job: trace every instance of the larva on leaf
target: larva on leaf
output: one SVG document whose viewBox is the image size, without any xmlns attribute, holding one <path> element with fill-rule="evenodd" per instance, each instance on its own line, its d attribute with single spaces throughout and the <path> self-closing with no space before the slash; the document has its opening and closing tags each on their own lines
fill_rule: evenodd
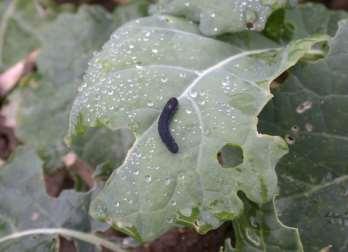
<svg viewBox="0 0 348 252">
<path fill-rule="evenodd" d="M 168 101 L 164 107 L 159 118 L 158 123 L 158 129 L 159 135 L 162 141 L 166 146 L 169 151 L 173 153 L 177 153 L 179 149 L 179 148 L 175 140 L 171 134 L 169 126 L 172 119 L 174 115 L 177 110 L 178 105 L 178 101 L 177 98 L 173 97 L 168 100 Z"/>
</svg>

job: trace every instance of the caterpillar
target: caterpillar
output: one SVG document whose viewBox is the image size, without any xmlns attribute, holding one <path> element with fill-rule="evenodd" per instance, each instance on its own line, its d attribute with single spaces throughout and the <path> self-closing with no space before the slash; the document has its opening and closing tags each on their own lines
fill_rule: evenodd
<svg viewBox="0 0 348 252">
<path fill-rule="evenodd" d="M 160 115 L 158 122 L 158 132 L 160 137 L 162 141 L 166 146 L 169 151 L 173 153 L 177 153 L 179 150 L 179 148 L 175 140 L 171 134 L 169 126 L 172 119 L 174 115 L 177 110 L 178 105 L 178 101 L 177 98 L 173 97 L 168 100 L 168 101 L 164 107 Z"/>
</svg>

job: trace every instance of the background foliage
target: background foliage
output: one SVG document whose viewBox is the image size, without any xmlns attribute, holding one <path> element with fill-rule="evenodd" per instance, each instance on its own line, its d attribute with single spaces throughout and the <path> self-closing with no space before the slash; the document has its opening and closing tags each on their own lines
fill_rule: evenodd
<svg viewBox="0 0 348 252">
<path fill-rule="evenodd" d="M 106 248 L 112 251 L 134 250 L 145 251 L 190 251 L 192 244 L 204 251 L 273 251 L 317 251 L 331 247 L 333 251 L 347 251 L 348 217 L 345 201 L 347 197 L 347 110 L 348 16 L 346 12 L 330 10 L 319 4 L 296 4 L 286 1 L 202 1 L 160 0 L 156 3 L 141 0 L 120 4 L 100 1 L 98 5 L 86 5 L 97 1 L 5 0 L 0 3 L 0 85 L 5 85 L 10 68 L 34 50 L 40 50 L 35 69 L 22 77 L 16 87 L 4 97 L 2 112 L 5 126 L 9 110 L 16 118 L 15 134 L 20 145 L 0 169 L 0 251 L 99 251 Z M 159 140 L 156 130 L 157 117 L 166 101 L 173 96 L 179 97 L 180 107 L 171 126 L 180 147 L 180 154 L 172 155 Z M 189 227 L 206 236 L 198 236 L 192 231 L 177 228 Z M 338 1 L 325 3 L 332 7 L 343 6 Z M 141 247 L 139 242 L 150 242 L 149 248 Z M 192 241 L 181 244 L 179 236 Z M 112 228 L 132 236 L 124 237 Z"/>
</svg>

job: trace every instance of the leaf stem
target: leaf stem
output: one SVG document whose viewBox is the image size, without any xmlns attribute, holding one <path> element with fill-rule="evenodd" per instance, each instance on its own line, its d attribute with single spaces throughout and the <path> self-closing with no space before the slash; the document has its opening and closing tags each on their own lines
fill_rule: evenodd
<svg viewBox="0 0 348 252">
<path fill-rule="evenodd" d="M 101 246 L 107 249 L 109 249 L 116 252 L 126 252 L 122 248 L 114 243 L 91 234 L 63 228 L 42 228 L 38 229 L 32 229 L 19 232 L 16 232 L 7 236 L 0 238 L 0 243 L 6 242 L 12 240 L 21 238 L 26 236 L 42 234 L 50 235 L 57 234 L 64 236 L 68 236 L 89 243 L 93 244 L 96 246 Z"/>
</svg>

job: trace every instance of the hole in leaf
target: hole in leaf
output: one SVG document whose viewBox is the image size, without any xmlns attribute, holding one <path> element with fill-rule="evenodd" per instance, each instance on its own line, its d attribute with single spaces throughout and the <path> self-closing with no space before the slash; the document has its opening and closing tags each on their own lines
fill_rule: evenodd
<svg viewBox="0 0 348 252">
<path fill-rule="evenodd" d="M 290 145 L 295 143 L 295 138 L 292 136 L 288 134 L 286 136 L 285 134 L 285 139 L 288 144 L 290 144 Z"/>
<path fill-rule="evenodd" d="M 294 133 L 298 133 L 300 131 L 300 127 L 296 125 L 294 125 L 291 127 L 291 131 Z"/>
<path fill-rule="evenodd" d="M 248 29 L 253 29 L 254 27 L 254 23 L 250 22 L 248 22 L 247 21 L 246 26 Z"/>
<path fill-rule="evenodd" d="M 225 145 L 224 145 L 218 153 L 217 156 L 218 161 L 220 165 L 224 168 L 230 168 L 235 167 L 243 163 L 243 151 L 241 147 L 237 145 L 227 144 Z"/>
</svg>

